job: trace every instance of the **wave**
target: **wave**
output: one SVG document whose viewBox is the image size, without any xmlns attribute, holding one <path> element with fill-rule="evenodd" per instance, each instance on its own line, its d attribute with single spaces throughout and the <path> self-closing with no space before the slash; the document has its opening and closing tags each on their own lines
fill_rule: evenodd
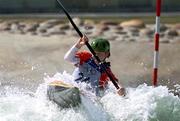
<svg viewBox="0 0 180 121">
<path fill-rule="evenodd" d="M 48 99 L 46 95 L 47 83 L 53 80 L 66 80 L 66 82 L 79 86 L 80 89 L 84 91 L 84 84 L 78 85 L 72 81 L 73 77 L 69 74 L 65 72 L 62 73 L 58 73 L 51 77 L 45 77 L 45 82 L 39 85 L 36 91 L 34 92 L 16 87 L 7 86 L 1 87 L 0 98 L 0 121 L 100 121 L 98 120 L 105 121 L 179 121 L 180 117 L 180 100 L 178 96 L 174 96 L 169 90 L 166 86 L 162 86 L 154 87 L 145 85 L 147 84 L 140 85 L 136 88 L 127 87 L 127 92 L 128 92 L 126 97 L 121 97 L 116 94 L 116 90 L 110 82 L 109 88 L 103 97 L 97 99 L 92 93 L 84 92 L 89 96 L 85 97 L 82 97 L 82 104 L 79 108 L 63 109 L 59 108 L 57 105 L 50 101 Z"/>
</svg>

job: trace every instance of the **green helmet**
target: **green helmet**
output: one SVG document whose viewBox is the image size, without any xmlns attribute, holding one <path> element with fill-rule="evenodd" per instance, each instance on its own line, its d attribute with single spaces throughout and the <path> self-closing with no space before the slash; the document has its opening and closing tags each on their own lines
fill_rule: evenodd
<svg viewBox="0 0 180 121">
<path fill-rule="evenodd" d="M 101 38 L 98 38 L 94 39 L 91 43 L 91 47 L 92 47 L 94 51 L 102 52 L 106 52 L 110 51 L 110 44 L 108 40 Z"/>
</svg>

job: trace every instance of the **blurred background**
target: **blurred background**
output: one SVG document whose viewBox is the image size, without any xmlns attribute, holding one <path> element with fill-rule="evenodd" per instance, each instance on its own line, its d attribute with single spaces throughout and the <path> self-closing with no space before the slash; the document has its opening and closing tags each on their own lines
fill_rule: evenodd
<svg viewBox="0 0 180 121">
<path fill-rule="evenodd" d="M 83 13 L 88 12 L 96 12 L 94 13 L 101 12 L 109 12 L 113 13 L 124 12 L 154 12 L 155 10 L 156 4 L 156 0 L 94 0 L 61 0 L 61 1 L 66 7 L 71 12 L 77 13 L 78 12 Z M 0 13 L 5 13 L 3 14 L 10 13 L 50 13 L 57 12 L 57 10 L 59 10 L 58 4 L 57 4 L 56 0 L 0 0 Z M 180 4 L 179 0 L 162 0 L 162 11 L 165 12 L 176 12 L 180 11 Z"/>
</svg>

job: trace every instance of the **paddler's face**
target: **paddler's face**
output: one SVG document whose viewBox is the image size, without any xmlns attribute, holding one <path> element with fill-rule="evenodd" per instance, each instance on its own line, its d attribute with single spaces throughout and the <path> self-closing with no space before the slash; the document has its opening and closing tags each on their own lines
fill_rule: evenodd
<svg viewBox="0 0 180 121">
<path fill-rule="evenodd" d="M 95 51 L 96 55 L 98 56 L 101 61 L 103 61 L 109 56 L 109 52 L 99 52 Z"/>
</svg>

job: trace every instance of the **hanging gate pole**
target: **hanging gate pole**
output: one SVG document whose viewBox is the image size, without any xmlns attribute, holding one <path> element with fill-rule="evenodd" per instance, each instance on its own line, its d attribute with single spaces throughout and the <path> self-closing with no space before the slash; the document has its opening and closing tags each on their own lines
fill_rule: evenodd
<svg viewBox="0 0 180 121">
<path fill-rule="evenodd" d="M 161 0 L 156 0 L 156 21 L 155 36 L 155 42 L 154 40 L 155 44 L 155 46 L 154 50 L 155 48 L 154 53 L 154 60 L 153 69 L 154 67 L 153 74 L 153 86 L 157 86 L 158 73 L 158 69 L 159 55 L 159 39 L 160 25 L 160 20 L 161 6 Z"/>
</svg>

